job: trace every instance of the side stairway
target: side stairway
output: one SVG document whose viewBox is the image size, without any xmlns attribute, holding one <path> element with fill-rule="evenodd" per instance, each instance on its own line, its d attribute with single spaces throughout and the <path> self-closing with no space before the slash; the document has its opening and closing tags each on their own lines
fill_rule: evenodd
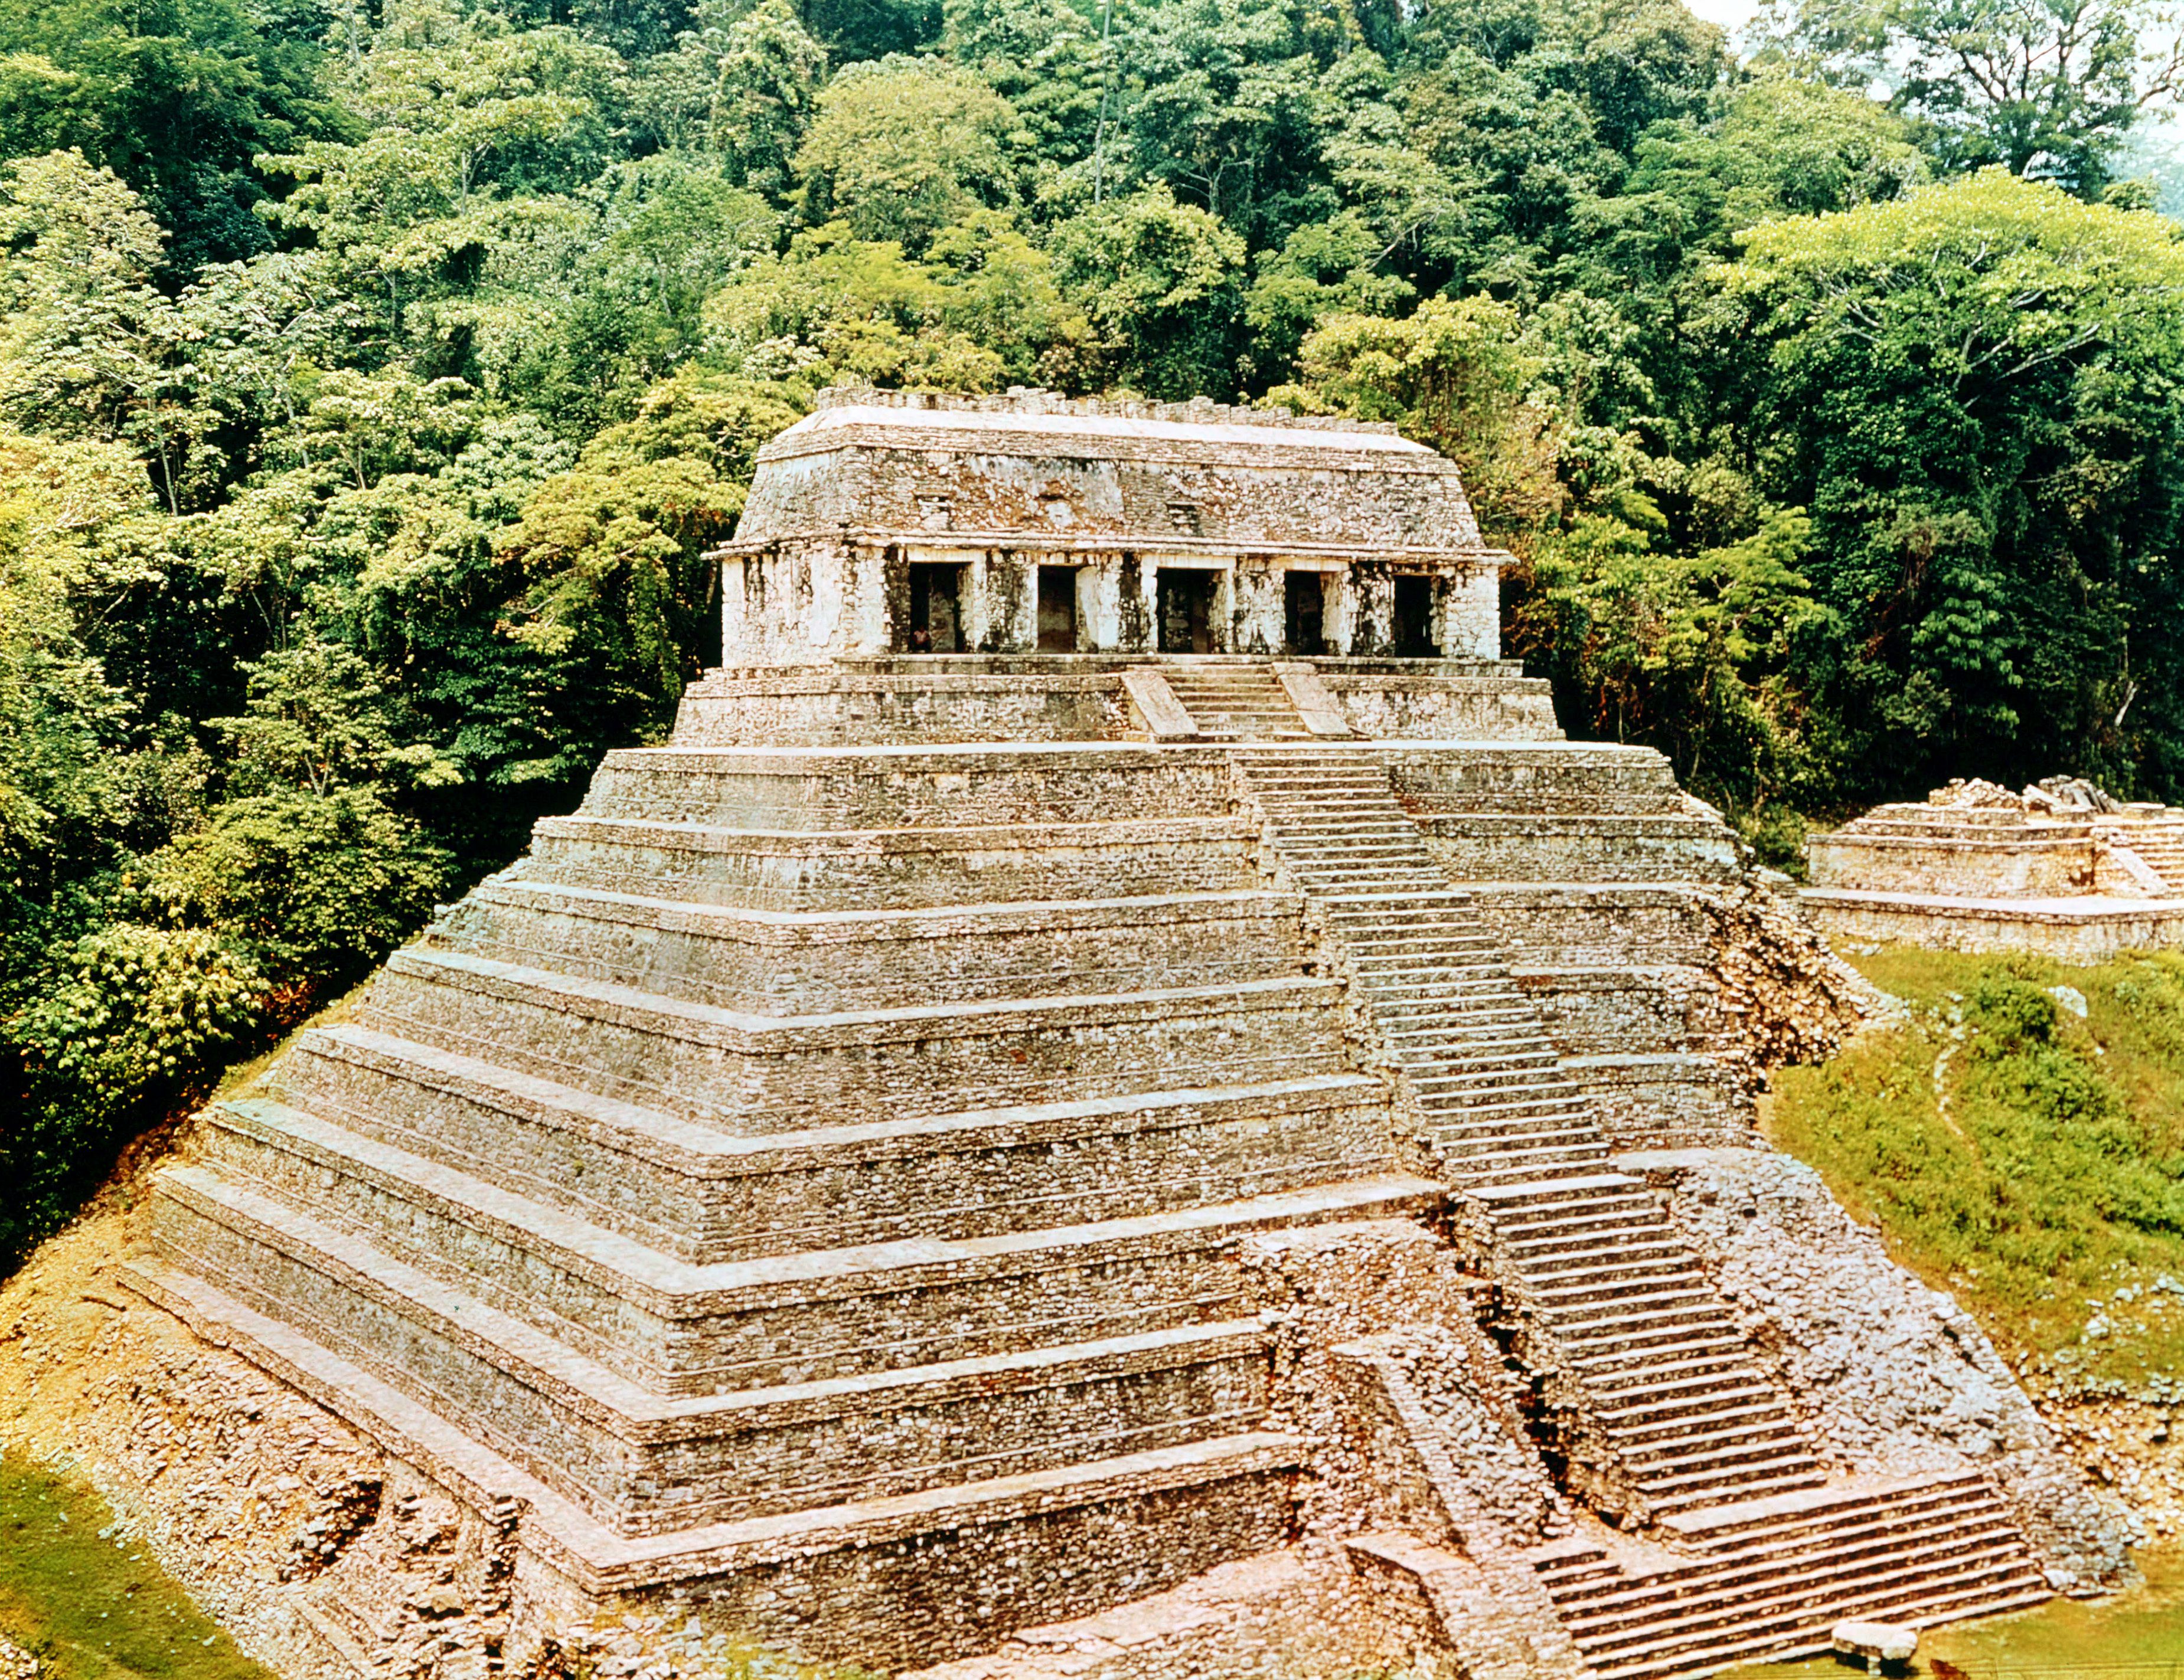
<svg viewBox="0 0 2184 1680">
<path fill-rule="evenodd" d="M 2122 826 L 2109 831 L 2117 841 L 2125 845 L 2172 891 L 2184 896 L 2184 822 L 2166 821 Z"/>
<path fill-rule="evenodd" d="M 1279 746 L 1240 749 L 1234 756 L 1240 780 L 1259 809 L 1268 843 L 1296 886 L 1319 906 L 1417 1110 L 1425 1120 L 1441 1176 L 1464 1192 L 1488 1231 L 1490 1254 L 1505 1286 L 1547 1344 L 1543 1350 L 1573 1379 L 1580 1466 L 1602 1477 L 1597 1492 L 1666 1531 L 1710 1543 L 1747 1532 L 1719 1524 L 1723 1512 L 1750 1512 L 1750 1537 L 1730 1546 L 1719 1563 L 1691 1564 L 1719 1613 L 1701 1637 L 1680 1638 L 1689 1606 L 1682 1575 L 1655 1591 L 1604 1583 L 1563 1558 L 1549 1583 L 1566 1624 L 1603 1677 L 1708 1669 L 1730 1660 L 1723 1651 L 1786 1654 L 1808 1638 L 1810 1617 L 1880 1605 L 1866 1552 L 1841 1550 L 1841 1568 L 1800 1577 L 1812 1590 L 1789 1603 L 1783 1617 L 1747 1614 L 1768 1570 L 1814 1549 L 1815 1520 L 1796 1515 L 1808 1500 L 1852 1529 L 1893 1521 L 1870 1493 L 1829 1488 L 1782 1396 L 1755 1364 L 1747 1339 L 1656 1199 L 1640 1182 L 1612 1170 L 1604 1136 L 1582 1093 L 1561 1071 L 1537 1011 L 1514 983 L 1504 955 L 1394 794 L 1386 768 L 1371 749 Z M 1889 1564 L 1887 1604 L 1932 1606 L 1934 1616 L 1970 1615 L 2023 1603 L 2039 1583 L 1997 1506 L 1997 1546 L 2014 1545 L 2011 1569 L 1961 1578 L 1964 1555 L 1937 1544 Z M 1755 1549 L 1780 1542 L 1768 1565 L 1736 1576 Z"/>
<path fill-rule="evenodd" d="M 1833 1623 L 1853 1616 L 1928 1624 L 2035 1605 L 2051 1596 L 2009 1516 L 1983 1476 L 1966 1471 L 1727 1505 L 1663 1524 L 1691 1551 L 1641 1561 L 1615 1558 L 1605 1544 L 1577 1538 L 1536 1549 L 1528 1556 L 1579 1649 L 1600 1680 L 1644 1680 L 1743 1661 L 1776 1660 L 1829 1651 Z"/>
<path fill-rule="evenodd" d="M 1819 1485 L 1824 1479 L 1780 1398 L 1752 1363 L 1743 1337 L 1647 1190 L 1607 1165 L 1607 1143 L 1580 1091 L 1563 1074 L 1535 1009 L 1518 990 L 1506 960 L 1395 798 L 1385 769 L 1370 752 L 1325 748 L 1240 753 L 1239 770 L 1268 821 L 1271 843 L 1299 887 L 1320 902 L 1377 1024 L 1390 1045 L 1447 1177 L 1469 1193 L 1485 1215 L 1507 1282 L 1580 1379 L 1594 1424 L 1646 1514 Z"/>
</svg>

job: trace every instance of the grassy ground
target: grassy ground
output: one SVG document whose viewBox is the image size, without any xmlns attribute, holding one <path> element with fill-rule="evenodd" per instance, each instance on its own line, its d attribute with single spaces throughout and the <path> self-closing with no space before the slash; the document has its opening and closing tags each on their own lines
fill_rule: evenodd
<svg viewBox="0 0 2184 1680">
<path fill-rule="evenodd" d="M 1961 1299 L 2028 1371 L 2068 1382 L 2165 1391 L 2184 1374 L 2184 956 L 2164 954 L 2079 969 L 2041 958 L 1889 950 L 1858 962 L 1870 979 L 1913 1004 L 1912 1021 L 1899 1030 L 1869 1034 L 1830 1063 L 1780 1075 L 1765 1121 L 1774 1141 L 1819 1168 L 1852 1211 L 1878 1224 L 1895 1258 Z"/>
<path fill-rule="evenodd" d="M 231 1638 L 193 1607 L 183 1593 L 150 1559 L 148 1549 L 118 1531 L 112 1514 L 96 1495 L 75 1483 L 13 1457 L 0 1457 L 0 1633 L 38 1657 L 47 1680 L 271 1680 L 266 1671 L 239 1654 Z"/>
</svg>

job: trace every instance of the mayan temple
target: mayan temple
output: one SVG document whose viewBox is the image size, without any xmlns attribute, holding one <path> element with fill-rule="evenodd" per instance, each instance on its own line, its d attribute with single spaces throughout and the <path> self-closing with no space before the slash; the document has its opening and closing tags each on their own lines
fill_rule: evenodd
<svg viewBox="0 0 2184 1680">
<path fill-rule="evenodd" d="M 2085 1498 L 1986 1340 L 1758 1138 L 1753 1099 L 1769 1065 L 1840 1039 L 1862 1007 L 1850 978 L 1655 752 L 1564 739 L 1546 685 L 1499 656 L 1498 573 L 1450 462 L 1384 427 L 1215 406 L 834 391 L 764 449 L 738 537 L 721 552 L 724 665 L 689 688 L 667 745 L 608 754 L 582 803 L 390 960 L 343 1021 L 307 1031 L 166 1170 L 132 1288 L 376 1439 L 467 1513 L 440 1593 L 494 1622 L 490 1667 L 532 1672 L 595 1615 L 634 1603 L 810 1662 L 969 1676 L 1391 1672 L 1632 1680 L 1819 1649 L 1847 1616 L 1927 1624 L 2036 1603 L 2073 1578 Z M 388 1605 L 361 1552 L 297 1592 L 332 1671 L 382 1674 Z"/>
</svg>

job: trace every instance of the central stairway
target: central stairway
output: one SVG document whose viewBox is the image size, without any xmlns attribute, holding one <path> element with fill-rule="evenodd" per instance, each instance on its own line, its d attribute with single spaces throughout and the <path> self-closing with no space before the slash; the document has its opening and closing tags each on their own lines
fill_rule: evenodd
<svg viewBox="0 0 2184 1680">
<path fill-rule="evenodd" d="M 1268 660 L 1220 656 L 1164 658 L 1158 667 L 1161 676 L 1196 725 L 1199 738 L 1211 742 L 1311 740 L 1312 735 L 1273 665 Z"/>
<path fill-rule="evenodd" d="M 1649 1190 L 1608 1166 L 1606 1140 L 1584 1094 L 1563 1072 L 1535 1009 L 1518 988 L 1504 958 L 1396 797 L 1378 754 L 1351 748 L 1268 748 L 1238 753 L 1239 774 L 1266 819 L 1271 847 L 1299 888 L 1323 906 L 1329 928 L 1421 1115 L 1444 1177 L 1467 1192 L 1485 1218 L 1503 1279 L 1581 1386 L 1590 1421 L 1644 1516 L 1820 1486 L 1825 1479 L 1780 1397 L 1753 1363 L 1745 1338 Z"/>
</svg>

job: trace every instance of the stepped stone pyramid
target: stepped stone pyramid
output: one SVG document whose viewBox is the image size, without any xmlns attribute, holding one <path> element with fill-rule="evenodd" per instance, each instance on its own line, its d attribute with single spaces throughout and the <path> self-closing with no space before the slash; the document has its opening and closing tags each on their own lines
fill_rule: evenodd
<svg viewBox="0 0 2184 1680">
<path fill-rule="evenodd" d="M 302 1033 L 256 1091 L 209 1111 L 194 1154 L 164 1171 L 134 1288 L 350 1419 L 461 1499 L 499 1538 L 478 1575 L 519 1666 L 606 1605 L 671 1602 L 711 1627 L 811 1660 L 892 1670 L 979 1656 L 1017 1632 L 1182 1591 L 1255 1559 L 1304 1558 L 1332 1610 L 1446 1673 L 1655 1676 L 1819 1647 L 1842 1615 L 1945 1620 L 2047 1595 L 2014 1504 L 1975 1464 L 1906 1477 L 1830 1459 L 1646 1178 L 1620 1164 L 1631 1148 L 1752 1146 L 1749 1064 L 1720 973 L 1752 886 L 1731 834 L 1647 751 L 1563 741 L 1543 687 L 1496 656 L 1495 571 L 1448 462 L 1381 429 L 1213 408 L 841 393 L 768 447 L 724 576 L 726 664 L 689 692 L 668 745 L 608 754 L 581 806 L 393 957 L 345 1021 Z M 372 1587 L 335 1572 L 309 1612 L 329 1650 L 372 1672 Z"/>
</svg>

